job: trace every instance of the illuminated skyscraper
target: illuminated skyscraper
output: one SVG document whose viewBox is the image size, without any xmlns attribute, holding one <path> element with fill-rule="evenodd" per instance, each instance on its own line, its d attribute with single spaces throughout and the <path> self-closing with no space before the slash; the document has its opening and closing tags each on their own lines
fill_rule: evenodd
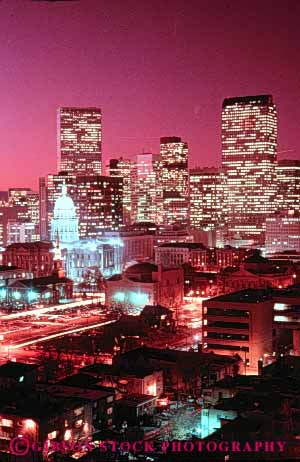
<svg viewBox="0 0 300 462">
<path fill-rule="evenodd" d="M 194 228 L 207 230 L 217 228 L 224 224 L 225 217 L 226 213 L 225 208 L 225 177 L 223 172 L 219 169 L 212 167 L 210 168 L 196 168 L 190 170 L 189 179 L 190 209 L 189 208 L 190 226 Z"/>
<path fill-rule="evenodd" d="M 123 159 L 122 157 L 119 159 L 111 159 L 109 163 L 109 176 L 114 177 L 119 177 L 123 179 L 123 221 L 125 225 L 129 225 L 131 222 L 131 177 L 132 161 L 129 159 Z"/>
<path fill-rule="evenodd" d="M 237 241 L 263 242 L 264 238 L 263 233 L 266 217 L 275 210 L 276 182 L 276 174 L 275 170 L 277 150 L 277 116 L 276 109 L 271 95 L 260 95 L 225 99 L 222 108 L 222 166 L 226 172 L 227 188 L 228 228 L 230 239 L 237 239 Z"/>
<path fill-rule="evenodd" d="M 102 235 L 104 231 L 118 231 L 123 222 L 123 179 L 118 177 L 98 176 L 77 176 L 75 182 L 74 201 L 78 207 L 79 215 L 79 233 L 81 238 L 91 238 L 95 239 Z"/>
<path fill-rule="evenodd" d="M 188 220 L 188 147 L 187 143 L 183 142 L 180 137 L 162 137 L 160 140 L 160 150 L 161 158 L 160 181 L 161 189 L 160 198 L 162 211 L 161 222 L 167 225 L 176 223 L 181 224 L 186 224 Z"/>
<path fill-rule="evenodd" d="M 102 151 L 101 147 L 102 133 L 102 117 L 100 108 L 70 108 L 64 107 L 58 109 L 58 171 L 70 172 L 74 174 L 97 175 L 101 175 L 101 167 Z"/>
<path fill-rule="evenodd" d="M 287 211 L 290 210 L 300 211 L 300 160 L 279 160 L 276 167 L 277 179 L 277 209 L 283 211 L 283 210 Z"/>
<path fill-rule="evenodd" d="M 149 153 L 143 153 L 136 155 L 133 165 L 131 178 L 132 200 L 132 222 L 148 222 L 159 223 L 159 218 L 160 212 L 158 199 L 160 184 L 160 155 Z"/>
</svg>

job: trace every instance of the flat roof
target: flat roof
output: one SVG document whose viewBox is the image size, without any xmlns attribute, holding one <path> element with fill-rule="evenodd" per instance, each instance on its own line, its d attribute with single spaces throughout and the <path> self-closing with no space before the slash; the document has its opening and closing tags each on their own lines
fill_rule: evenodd
<svg viewBox="0 0 300 462">
<path fill-rule="evenodd" d="M 219 302 L 224 302 L 245 303 L 252 303 L 254 304 L 267 301 L 273 299 L 274 291 L 267 289 L 246 289 L 243 290 L 215 297 L 209 299 L 204 302 L 210 302 L 214 301 Z"/>
<path fill-rule="evenodd" d="M 156 396 L 151 395 L 135 394 L 131 394 L 126 396 L 126 397 L 116 401 L 115 404 L 118 405 L 122 404 L 127 406 L 130 407 L 137 407 L 150 402 L 156 400 Z"/>
<path fill-rule="evenodd" d="M 10 361 L 0 366 L 0 377 L 6 377 L 15 378 L 19 377 L 19 376 L 38 369 L 39 366 L 35 364 L 26 364 L 24 363 Z"/>
</svg>

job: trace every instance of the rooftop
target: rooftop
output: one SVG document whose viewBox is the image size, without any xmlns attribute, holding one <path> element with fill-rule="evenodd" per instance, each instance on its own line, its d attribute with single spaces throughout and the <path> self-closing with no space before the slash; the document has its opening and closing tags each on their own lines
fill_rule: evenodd
<svg viewBox="0 0 300 462">
<path fill-rule="evenodd" d="M 205 353 L 187 352 L 179 350 L 164 349 L 152 348 L 144 346 L 124 353 L 120 357 L 115 360 L 118 365 L 125 361 L 128 364 L 137 364 L 135 365 L 144 364 L 151 364 L 151 360 L 155 360 L 164 362 L 168 362 L 183 365 L 188 365 L 192 367 L 196 366 L 202 368 L 204 372 L 210 367 L 214 367 L 218 368 L 230 364 L 234 364 L 241 359 L 237 356 L 230 356 Z"/>
<path fill-rule="evenodd" d="M 94 376 L 99 376 L 108 375 L 116 377 L 132 376 L 136 377 L 143 378 L 150 375 L 154 372 L 154 368 L 147 365 L 142 366 L 129 364 L 127 366 L 123 365 L 124 366 L 101 364 L 93 364 L 95 365 L 90 365 L 80 370 L 86 374 L 90 374 Z M 98 379 L 95 380 L 98 381 Z"/>
<path fill-rule="evenodd" d="M 51 242 L 45 241 L 34 241 L 36 242 L 22 243 L 15 243 L 8 245 L 6 249 L 9 250 L 24 248 L 28 250 L 38 249 L 42 249 L 49 250 L 53 248 L 53 246 Z"/>
<path fill-rule="evenodd" d="M 6 377 L 17 378 L 20 376 L 32 371 L 37 370 L 39 366 L 37 365 L 32 364 L 28 364 L 17 362 L 10 361 L 0 366 L 0 377 Z"/>
<path fill-rule="evenodd" d="M 66 277 L 60 277 L 57 275 L 53 274 L 53 275 L 42 277 L 30 279 L 25 279 L 17 280 L 10 285 L 10 287 L 12 287 L 16 284 L 21 284 L 28 287 L 28 288 L 35 287 L 47 286 L 52 284 L 66 283 L 70 282 L 70 283 L 74 282 L 72 280 Z"/>
<path fill-rule="evenodd" d="M 71 398 L 80 398 L 93 401 L 105 398 L 111 396 L 114 392 L 109 390 L 105 390 L 94 388 L 82 388 L 75 386 L 67 386 L 58 384 L 50 385 L 42 385 L 38 386 L 38 389 L 44 390 L 53 396 Z"/>
<path fill-rule="evenodd" d="M 215 297 L 205 301 L 205 303 L 214 301 L 219 302 L 245 303 L 251 303 L 255 304 L 264 302 L 273 298 L 273 291 L 269 289 L 246 289 L 244 290 L 227 294 Z"/>
<path fill-rule="evenodd" d="M 165 243 L 160 245 L 159 247 L 174 248 L 187 248 L 191 250 L 208 250 L 206 249 L 208 248 L 201 243 L 186 242 L 188 243 Z"/>
<path fill-rule="evenodd" d="M 128 407 L 137 407 L 155 400 L 157 398 L 154 396 L 150 395 L 130 394 L 132 395 L 127 395 L 126 397 L 116 401 L 116 405 L 118 406 L 120 405 L 124 405 Z"/>
<path fill-rule="evenodd" d="M 247 96 L 237 97 L 225 98 L 223 102 L 223 108 L 227 106 L 230 106 L 236 104 L 248 104 L 250 103 L 258 105 L 264 105 L 273 104 L 273 100 L 271 95 L 256 95 L 252 96 Z"/>
</svg>

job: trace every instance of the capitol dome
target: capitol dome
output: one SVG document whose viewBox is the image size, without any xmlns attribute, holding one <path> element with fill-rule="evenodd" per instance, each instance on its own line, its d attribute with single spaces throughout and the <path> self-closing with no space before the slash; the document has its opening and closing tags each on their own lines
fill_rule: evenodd
<svg viewBox="0 0 300 462">
<path fill-rule="evenodd" d="M 53 218 L 51 222 L 51 241 L 56 241 L 58 235 L 60 243 L 71 243 L 79 240 L 78 225 L 78 218 L 76 213 L 76 209 L 73 201 L 71 197 L 67 195 L 67 188 L 65 184 L 63 184 L 61 197 L 57 199 L 54 207 Z"/>
<path fill-rule="evenodd" d="M 63 219 L 76 218 L 76 211 L 74 203 L 71 197 L 67 195 L 67 190 L 66 185 L 62 185 L 62 196 L 57 199 L 55 204 L 54 211 L 54 218 L 60 219 L 59 218 Z"/>
</svg>

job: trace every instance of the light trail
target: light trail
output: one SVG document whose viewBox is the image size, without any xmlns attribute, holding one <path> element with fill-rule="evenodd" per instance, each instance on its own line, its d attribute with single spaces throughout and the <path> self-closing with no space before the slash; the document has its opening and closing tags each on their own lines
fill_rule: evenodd
<svg viewBox="0 0 300 462">
<path fill-rule="evenodd" d="M 61 332 L 55 334 L 47 335 L 47 336 L 32 340 L 29 340 L 19 344 L 12 344 L 3 346 L 4 349 L 14 350 L 28 346 L 38 343 L 40 343 L 57 338 L 72 334 L 73 333 L 81 332 L 100 327 L 110 324 L 115 322 L 117 320 L 111 320 L 104 322 L 95 324 L 88 326 L 84 326 L 69 330 Z"/>
<path fill-rule="evenodd" d="M 46 313 L 51 312 L 53 312 L 57 310 L 66 310 L 74 308 L 79 308 L 79 307 L 92 305 L 95 303 L 95 299 L 90 299 L 92 300 L 85 300 L 74 302 L 69 303 L 50 306 L 35 309 L 31 310 L 22 311 L 18 313 L 14 313 L 7 315 L 0 315 L 0 321 L 2 320 L 6 320 L 19 318 L 29 316 L 35 316 Z"/>
</svg>

